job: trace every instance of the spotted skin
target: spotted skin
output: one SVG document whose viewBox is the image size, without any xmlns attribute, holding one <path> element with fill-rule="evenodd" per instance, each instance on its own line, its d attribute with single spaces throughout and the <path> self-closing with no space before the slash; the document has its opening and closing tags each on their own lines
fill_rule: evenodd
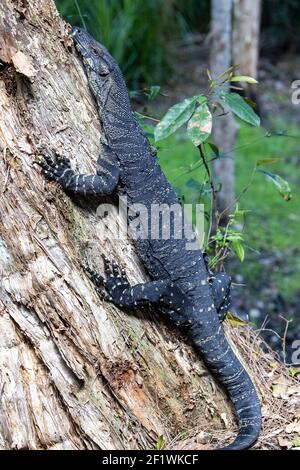
<svg viewBox="0 0 300 470">
<path fill-rule="evenodd" d="M 137 307 L 155 304 L 161 304 L 162 306 L 169 307 L 173 304 L 178 305 L 185 302 L 185 298 L 177 286 L 168 279 L 153 281 L 132 286 L 129 282 L 124 269 L 122 269 L 114 262 L 103 256 L 105 277 L 99 273 L 90 269 L 89 267 L 84 267 L 85 271 L 89 274 L 92 280 L 97 287 L 105 287 L 105 292 L 101 294 L 105 299 L 110 301 L 117 306 L 132 309 Z"/>
<path fill-rule="evenodd" d="M 219 316 L 220 322 L 223 322 L 227 314 L 230 309 L 231 303 L 231 278 L 228 274 L 224 273 L 219 273 L 212 277 L 211 277 L 209 281 L 211 285 L 212 293 L 217 312 Z"/>
<path fill-rule="evenodd" d="M 176 311 L 185 301 L 185 297 L 170 280 L 165 280 L 153 281 L 133 286 L 129 283 L 125 270 L 121 268 L 114 262 L 103 256 L 105 277 L 84 265 L 84 270 L 90 275 L 91 279 L 98 288 L 104 287 L 106 291 L 101 291 L 101 297 L 113 303 L 118 307 L 133 308 L 146 305 L 157 304 L 163 307 L 167 307 L 167 313 L 174 317 Z M 219 273 L 209 279 L 212 290 L 212 295 L 217 312 L 219 316 L 220 322 L 223 322 L 230 308 L 231 302 L 231 278 L 225 273 Z M 178 327 L 181 323 L 178 315 L 177 322 Z"/>
<path fill-rule="evenodd" d="M 258 397 L 250 377 L 234 353 L 224 333 L 221 321 L 230 299 L 229 279 L 211 280 L 201 250 L 188 250 L 186 232 L 181 239 L 177 239 L 173 232 L 174 227 L 171 223 L 171 235 L 167 239 L 147 237 L 139 237 L 134 240 L 136 250 L 151 279 L 148 283 L 131 287 L 125 275 L 116 265 L 104 260 L 105 277 L 90 270 L 89 274 L 98 284 L 98 288 L 104 285 L 106 298 L 117 305 L 132 308 L 147 302 L 155 303 L 162 315 L 166 315 L 170 323 L 188 326 L 187 333 L 196 350 L 227 391 L 235 409 L 239 428 L 238 435 L 234 442 L 225 448 L 237 450 L 249 448 L 254 444 L 259 435 L 261 427 L 261 411 Z M 113 191 L 118 195 L 127 197 L 128 205 L 142 204 L 149 215 L 154 204 L 162 204 L 169 208 L 178 203 L 177 194 L 165 177 L 158 164 L 152 150 L 131 109 L 128 93 L 122 74 L 118 66 L 107 50 L 82 29 L 75 28 L 73 34 L 75 46 L 82 59 L 90 88 L 96 101 L 102 126 L 101 142 L 105 163 L 100 162 L 100 170 L 93 176 L 75 175 L 65 161 L 58 162 L 59 167 L 47 160 L 39 163 L 45 176 L 61 184 L 63 188 L 85 194 L 103 195 Z M 146 234 L 153 222 L 151 216 L 148 225 L 141 227 Z M 136 217 L 131 215 L 127 219 L 132 222 Z M 112 176 L 103 176 L 108 169 Z M 218 284 L 222 284 L 221 291 Z"/>
</svg>

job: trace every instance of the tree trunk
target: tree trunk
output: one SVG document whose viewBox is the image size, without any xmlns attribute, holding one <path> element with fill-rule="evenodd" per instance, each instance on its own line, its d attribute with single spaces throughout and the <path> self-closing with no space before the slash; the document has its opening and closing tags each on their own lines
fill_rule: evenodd
<svg viewBox="0 0 300 470">
<path fill-rule="evenodd" d="M 259 51 L 259 38 L 260 28 L 261 6 L 261 0 L 234 0 L 234 11 L 233 34 L 233 59 L 235 64 L 239 65 L 238 70 L 238 74 L 247 75 L 257 79 L 257 74 Z M 249 84 L 241 83 L 245 90 L 249 93 Z"/>
<path fill-rule="evenodd" d="M 237 129 L 237 125 L 231 113 L 215 118 L 213 130 L 214 143 L 219 147 L 222 158 L 214 160 L 214 172 L 216 180 L 221 184 L 220 191 L 217 192 L 217 201 L 216 199 L 217 210 L 220 216 L 220 223 L 225 224 L 234 208 L 235 195 L 234 156 L 233 149 L 235 145 Z M 232 0 L 212 0 L 211 23 L 211 38 L 210 61 L 210 68 L 213 76 L 216 77 L 228 69 L 232 64 L 232 9 L 233 5 Z"/>
<path fill-rule="evenodd" d="M 211 430 L 224 428 L 224 412 L 229 423 L 233 423 L 231 409 L 224 395 L 200 361 L 177 333 L 168 329 L 146 311 L 132 316 L 99 299 L 92 284 L 82 271 L 80 262 L 86 261 L 102 271 L 101 252 L 117 260 L 126 268 L 132 282 L 143 281 L 145 276 L 131 246 L 112 239 L 104 243 L 99 236 L 102 221 L 97 220 L 94 208 L 87 202 L 77 205 L 54 183 L 46 183 L 33 162 L 38 157 L 40 149 L 55 150 L 70 157 L 73 167 L 83 172 L 93 172 L 99 149 L 100 123 L 81 63 L 75 53 L 65 24 L 60 18 L 52 0 L 38 0 L 24 1 L 2 0 L 0 7 L 1 42 L 0 47 L 0 153 L 1 196 L 0 205 L 0 265 L 1 275 L 0 296 L 1 390 L 0 445 L 2 449 L 54 449 L 135 449 L 152 448 L 161 434 L 168 441 L 182 431 L 195 429 L 197 425 Z"/>
</svg>

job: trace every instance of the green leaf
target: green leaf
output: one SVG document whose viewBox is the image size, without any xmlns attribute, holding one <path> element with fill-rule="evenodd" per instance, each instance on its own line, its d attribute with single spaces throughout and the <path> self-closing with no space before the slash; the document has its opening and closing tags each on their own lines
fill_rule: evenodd
<svg viewBox="0 0 300 470">
<path fill-rule="evenodd" d="M 212 129 L 212 116 L 208 107 L 206 103 L 204 103 L 199 105 L 193 115 L 189 121 L 187 129 L 187 133 L 193 144 L 197 147 L 207 140 L 211 133 Z"/>
<path fill-rule="evenodd" d="M 150 99 L 148 100 L 153 100 L 159 93 L 161 89 L 161 87 L 157 85 L 152 85 L 149 90 L 146 91 L 146 96 Z"/>
<path fill-rule="evenodd" d="M 233 72 L 238 66 L 236 65 L 234 65 L 230 67 L 223 72 L 215 78 L 218 79 L 219 79 L 225 76 L 226 75 L 230 75 L 228 74 L 233 73 Z"/>
<path fill-rule="evenodd" d="M 158 124 L 155 129 L 155 141 L 159 141 L 164 139 L 173 133 L 182 126 L 185 122 L 189 120 L 193 114 L 195 107 L 197 102 L 206 102 L 206 97 L 199 95 L 186 99 L 182 102 L 178 103 L 170 108 L 162 119 Z"/>
<path fill-rule="evenodd" d="M 219 157 L 220 155 L 220 151 L 218 147 L 216 147 L 218 146 L 210 142 L 207 142 L 207 146 L 208 144 L 209 146 L 213 152 L 215 156 Z"/>
<path fill-rule="evenodd" d="M 289 201 L 292 197 L 291 190 L 289 183 L 280 176 L 276 174 L 271 173 L 264 170 L 258 170 L 258 172 L 262 173 L 267 179 L 269 181 L 274 185 L 281 195 L 285 201 Z"/>
<path fill-rule="evenodd" d="M 232 241 L 232 245 L 234 250 L 236 254 L 242 263 L 244 261 L 245 257 L 245 253 L 244 248 L 240 240 L 234 240 L 236 241 Z"/>
<path fill-rule="evenodd" d="M 156 444 L 156 450 L 163 450 L 166 446 L 166 442 L 163 435 L 161 435 L 158 439 L 157 443 Z"/>
<path fill-rule="evenodd" d="M 259 127 L 260 125 L 260 118 L 239 94 L 235 93 L 228 93 L 221 90 L 218 95 L 222 101 L 226 103 L 234 114 L 244 121 L 254 126 Z"/>
<path fill-rule="evenodd" d="M 248 210 L 244 210 L 240 209 L 239 205 L 237 202 L 234 213 L 230 216 L 228 217 L 230 218 L 234 221 L 239 218 L 242 217 L 243 217 L 248 213 L 252 211 Z"/>
<path fill-rule="evenodd" d="M 293 447 L 297 447 L 297 448 L 299 447 L 300 449 L 300 436 L 298 436 L 294 438 L 292 443 Z"/>
<path fill-rule="evenodd" d="M 243 326 L 247 325 L 248 322 L 241 319 L 234 315 L 235 314 L 229 311 L 226 316 L 226 320 L 229 322 L 230 326 L 234 327 L 239 326 Z"/>
<path fill-rule="evenodd" d="M 256 165 L 259 166 L 263 165 L 264 164 L 271 164 L 276 163 L 281 160 L 279 159 L 281 158 L 275 157 L 273 158 L 261 159 L 256 162 Z"/>
<path fill-rule="evenodd" d="M 289 367 L 289 375 L 292 377 L 296 377 L 299 373 L 300 375 L 300 368 L 298 367 L 299 368 L 293 367 Z"/>
<path fill-rule="evenodd" d="M 154 137 L 154 129 L 155 129 L 153 125 L 146 122 L 144 116 L 136 112 L 135 111 L 135 116 L 141 127 L 146 134 L 149 139 L 153 139 Z"/>
<path fill-rule="evenodd" d="M 200 104 L 202 104 L 207 103 L 207 99 L 206 96 L 202 95 L 198 95 L 197 97 L 196 95 L 196 102 Z"/>
<path fill-rule="evenodd" d="M 251 84 L 257 84 L 258 82 L 257 80 L 252 77 L 248 76 L 232 76 L 229 81 L 232 82 L 245 82 Z"/>
</svg>

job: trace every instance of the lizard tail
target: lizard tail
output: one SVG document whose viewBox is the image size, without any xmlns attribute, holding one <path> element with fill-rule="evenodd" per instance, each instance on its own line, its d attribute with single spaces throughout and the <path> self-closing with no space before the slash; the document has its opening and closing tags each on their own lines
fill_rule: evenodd
<svg viewBox="0 0 300 470">
<path fill-rule="evenodd" d="M 231 400 L 236 413 L 239 431 L 235 441 L 220 450 L 241 450 L 250 448 L 258 439 L 261 429 L 261 409 L 259 399 L 253 383 L 248 374 L 234 353 L 224 333 L 222 326 L 219 324 L 216 328 L 214 336 L 210 331 L 210 335 L 203 336 L 203 329 L 196 325 L 192 328 L 191 335 L 196 351 L 200 353 L 206 364 L 226 390 Z"/>
</svg>

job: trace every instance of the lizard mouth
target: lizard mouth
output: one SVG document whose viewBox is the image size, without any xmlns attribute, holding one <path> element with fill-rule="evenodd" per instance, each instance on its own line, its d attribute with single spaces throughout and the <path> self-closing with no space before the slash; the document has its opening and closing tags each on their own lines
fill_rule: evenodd
<svg viewBox="0 0 300 470">
<path fill-rule="evenodd" d="M 99 43 L 94 40 L 87 31 L 78 27 L 73 27 L 71 33 L 74 43 L 76 49 L 80 55 L 86 67 L 90 71 L 97 72 L 99 76 L 107 76 L 110 71 L 109 58 L 109 54 L 105 47 Z"/>
<path fill-rule="evenodd" d="M 80 35 L 81 37 L 82 33 L 84 31 L 77 27 L 73 27 L 72 29 L 71 36 L 73 39 L 76 48 L 83 56 L 85 49 L 83 44 L 82 37 L 80 40 Z"/>
<path fill-rule="evenodd" d="M 88 32 L 78 27 L 73 27 L 72 30 L 71 35 L 73 39 L 75 47 L 80 54 L 83 58 L 84 59 L 88 57 L 89 47 L 88 49 L 89 40 L 90 36 Z"/>
</svg>

